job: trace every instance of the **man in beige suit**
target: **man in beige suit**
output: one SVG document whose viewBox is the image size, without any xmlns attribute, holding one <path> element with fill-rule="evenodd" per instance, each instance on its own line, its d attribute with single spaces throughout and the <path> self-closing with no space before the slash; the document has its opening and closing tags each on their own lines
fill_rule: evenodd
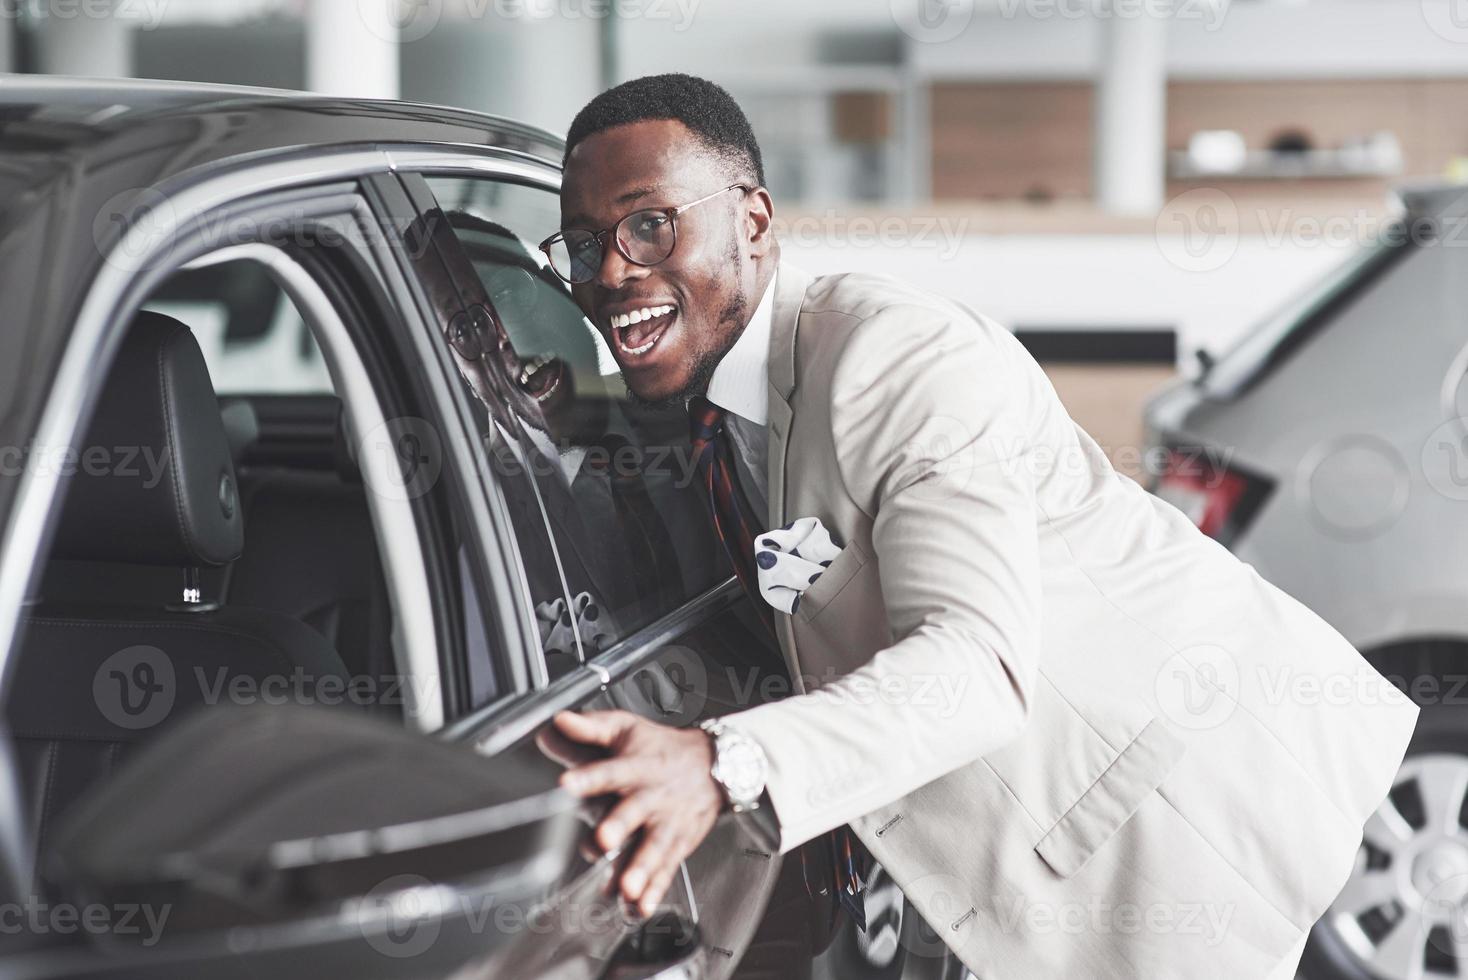
<svg viewBox="0 0 1468 980">
<path fill-rule="evenodd" d="M 1388 790 L 1415 723 L 1416 708 L 1374 672 L 1335 630 L 1198 531 L 1183 514 L 1114 471 L 1095 443 L 1068 416 L 1040 368 L 1007 331 L 972 311 L 884 276 L 809 277 L 780 259 L 757 147 L 736 104 L 717 86 L 681 75 L 626 82 L 587 105 L 570 129 L 560 231 L 544 247 L 616 357 L 636 398 L 691 405 L 721 438 L 709 483 L 718 531 L 747 572 L 751 535 L 817 517 L 842 549 L 786 614 L 760 599 L 801 694 L 724 717 L 713 731 L 675 730 L 617 711 L 558 717 L 565 735 L 611 749 L 610 759 L 569 770 L 564 783 L 577 794 L 621 796 L 597 832 L 608 849 L 644 833 L 620 881 L 626 898 L 649 911 L 724 806 L 768 819 L 781 853 L 847 826 L 953 951 L 980 977 L 1242 978 L 1291 975 L 1307 932 L 1349 875 L 1367 818 Z M 791 938 L 792 897 L 780 894 L 763 941 L 783 946 L 773 969 L 752 948 L 747 975 L 808 976 L 810 951 Z M 1304 697 L 1297 678 L 1312 678 L 1334 696 Z"/>
</svg>

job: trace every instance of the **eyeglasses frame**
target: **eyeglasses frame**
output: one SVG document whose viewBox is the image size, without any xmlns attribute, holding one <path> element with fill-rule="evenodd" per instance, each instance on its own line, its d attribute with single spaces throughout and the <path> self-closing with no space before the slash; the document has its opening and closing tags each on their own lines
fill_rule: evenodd
<svg viewBox="0 0 1468 980">
<path fill-rule="evenodd" d="M 695 200 L 678 206 L 662 208 L 638 208 L 622 216 L 612 226 L 593 233 L 593 237 L 602 251 L 602 261 L 606 256 L 606 236 L 611 235 L 614 248 L 627 262 L 640 267 L 652 267 L 668 260 L 676 250 L 678 242 L 676 218 L 685 212 L 731 190 L 738 189 L 747 193 L 754 188 L 742 183 L 734 183 Z M 668 218 L 672 231 L 673 241 L 666 256 L 654 262 L 644 264 L 632 258 L 622 246 L 618 236 L 613 234 L 623 223 L 633 216 L 649 211 L 663 214 Z M 545 255 L 549 266 L 559 278 L 571 285 L 580 285 L 593 280 L 594 276 L 577 283 L 559 271 L 551 257 L 550 248 L 559 239 L 564 240 L 565 231 L 558 231 L 540 243 L 539 248 Z"/>
</svg>

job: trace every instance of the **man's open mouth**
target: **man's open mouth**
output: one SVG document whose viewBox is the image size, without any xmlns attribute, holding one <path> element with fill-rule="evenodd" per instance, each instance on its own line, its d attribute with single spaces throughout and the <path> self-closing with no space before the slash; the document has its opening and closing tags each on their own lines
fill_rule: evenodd
<svg viewBox="0 0 1468 980">
<path fill-rule="evenodd" d="M 677 320 L 677 306 L 670 304 L 640 308 L 612 315 L 609 319 L 611 330 L 616 345 L 622 356 L 631 358 L 642 357 L 650 353 L 667 330 Z"/>
<path fill-rule="evenodd" d="M 562 364 L 559 359 L 546 355 L 538 355 L 523 365 L 518 381 L 522 389 L 533 396 L 539 402 L 543 402 L 550 398 L 560 386 L 562 371 Z"/>
</svg>

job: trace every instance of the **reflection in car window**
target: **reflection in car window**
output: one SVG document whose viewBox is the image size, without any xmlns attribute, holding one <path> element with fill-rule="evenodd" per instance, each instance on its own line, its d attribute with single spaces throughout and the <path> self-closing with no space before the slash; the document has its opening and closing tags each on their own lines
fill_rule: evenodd
<svg viewBox="0 0 1468 980">
<path fill-rule="evenodd" d="M 605 341 L 582 314 L 532 242 L 547 235 L 560 221 L 556 196 L 544 190 L 481 179 L 433 178 L 428 181 L 489 297 L 495 327 L 502 329 L 508 348 L 501 356 L 486 359 L 495 378 L 477 378 L 475 387 L 499 387 L 516 420 L 496 423 L 519 434 L 528 470 L 554 536 L 553 543 L 571 602 L 559 626 L 574 629 L 588 658 L 729 575 L 727 562 L 710 532 L 693 470 L 685 412 L 674 409 L 650 409 L 630 398 Z"/>
</svg>

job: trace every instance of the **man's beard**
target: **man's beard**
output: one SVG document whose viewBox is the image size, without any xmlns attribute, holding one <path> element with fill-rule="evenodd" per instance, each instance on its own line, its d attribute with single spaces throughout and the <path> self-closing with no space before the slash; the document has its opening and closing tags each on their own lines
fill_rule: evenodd
<svg viewBox="0 0 1468 980">
<path fill-rule="evenodd" d="M 720 346 L 695 355 L 694 367 L 687 383 L 679 390 L 661 399 L 646 399 L 629 388 L 629 395 L 634 402 L 642 407 L 658 411 L 683 410 L 688 399 L 705 393 L 718 364 L 738 340 L 747 325 L 748 301 L 741 293 L 730 301 L 719 314 L 716 324 L 732 323 L 736 329 L 731 330 L 721 339 Z"/>
</svg>

